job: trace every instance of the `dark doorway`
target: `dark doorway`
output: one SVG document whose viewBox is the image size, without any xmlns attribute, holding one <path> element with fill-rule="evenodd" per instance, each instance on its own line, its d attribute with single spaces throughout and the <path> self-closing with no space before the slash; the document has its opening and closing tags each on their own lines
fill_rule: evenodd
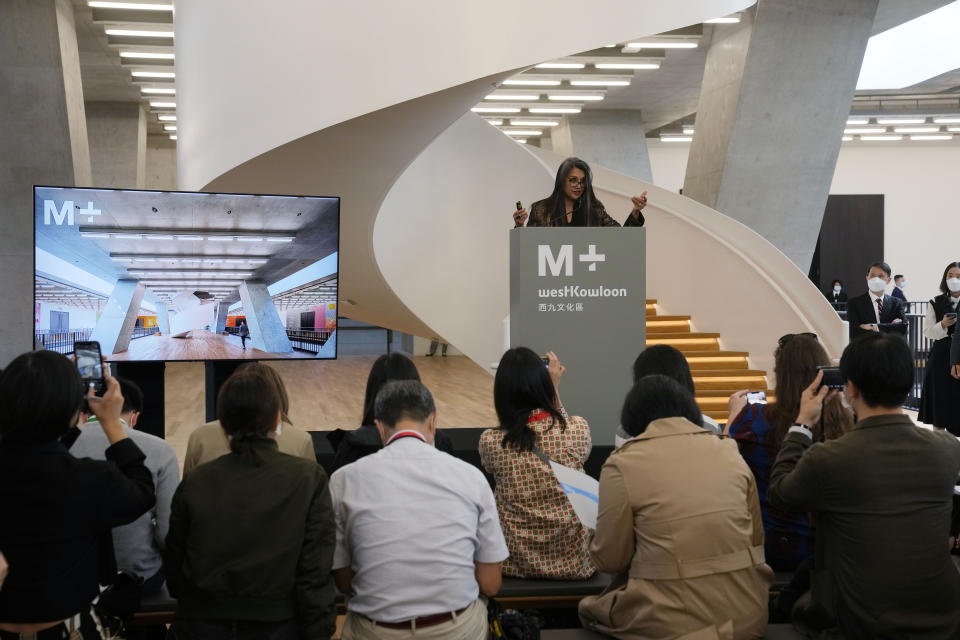
<svg viewBox="0 0 960 640">
<path fill-rule="evenodd" d="M 865 276 L 868 264 L 884 259 L 884 195 L 829 195 L 817 245 L 810 270 L 809 277 L 822 292 L 826 292 L 835 278 L 843 281 L 844 289 L 850 297 L 866 292 Z"/>
</svg>

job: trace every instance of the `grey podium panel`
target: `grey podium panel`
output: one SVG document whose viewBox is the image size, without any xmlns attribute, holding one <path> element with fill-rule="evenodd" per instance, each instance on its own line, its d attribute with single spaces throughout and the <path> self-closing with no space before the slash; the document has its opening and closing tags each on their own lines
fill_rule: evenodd
<svg viewBox="0 0 960 640">
<path fill-rule="evenodd" d="M 646 292 L 645 287 L 645 228 L 523 228 L 510 231 L 510 338 L 512 347 L 527 346 L 541 355 L 553 350 L 567 368 L 559 387 L 561 399 L 569 414 L 583 416 L 589 421 L 595 444 L 612 444 L 624 398 L 632 383 L 632 362 L 645 347 Z"/>
</svg>

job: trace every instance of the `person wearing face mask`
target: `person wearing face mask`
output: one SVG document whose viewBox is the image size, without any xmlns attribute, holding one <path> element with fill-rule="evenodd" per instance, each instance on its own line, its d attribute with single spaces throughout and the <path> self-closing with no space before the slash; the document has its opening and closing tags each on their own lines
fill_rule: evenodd
<svg viewBox="0 0 960 640">
<path fill-rule="evenodd" d="M 905 314 L 905 305 L 898 299 L 884 293 L 886 286 L 891 282 L 891 269 L 886 262 L 876 262 L 870 265 L 866 277 L 868 292 L 862 295 L 850 298 L 847 304 L 847 320 L 849 324 L 849 336 L 851 341 L 860 336 L 872 333 L 893 333 L 906 338 L 908 326 Z"/>
<path fill-rule="evenodd" d="M 901 274 L 896 274 L 893 279 L 895 286 L 891 293 L 892 296 L 906 303 L 907 299 L 904 293 L 904 290 L 906 286 L 905 277 Z"/>
<path fill-rule="evenodd" d="M 826 296 L 836 311 L 845 311 L 848 295 L 843 289 L 843 284 L 839 279 L 835 279 L 832 283 L 830 292 Z"/>
<path fill-rule="evenodd" d="M 621 226 L 617 221 L 610 216 L 594 193 L 592 185 L 592 173 L 587 163 L 575 156 L 563 161 L 556 174 L 554 190 L 548 198 L 536 202 L 531 206 L 528 223 L 528 212 L 522 208 L 513 212 L 515 228 L 523 227 L 526 221 L 528 226 L 576 227 L 591 226 Z M 647 204 L 646 190 L 641 195 L 632 197 L 633 208 L 622 226 L 644 226 L 645 221 L 642 210 Z"/>
<path fill-rule="evenodd" d="M 960 437 L 960 381 L 953 375 L 956 361 L 951 359 L 951 342 L 955 342 L 958 307 L 960 303 L 960 262 L 952 262 L 945 268 L 940 285 L 941 294 L 928 302 L 923 336 L 933 341 L 926 367 L 918 420 L 940 429 L 945 429 Z"/>
</svg>

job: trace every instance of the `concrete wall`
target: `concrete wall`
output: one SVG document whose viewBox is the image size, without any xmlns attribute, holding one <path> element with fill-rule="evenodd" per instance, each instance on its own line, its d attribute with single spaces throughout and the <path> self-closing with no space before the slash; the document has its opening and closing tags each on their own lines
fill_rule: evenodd
<svg viewBox="0 0 960 640">
<path fill-rule="evenodd" d="M 146 132 L 146 115 L 141 105 L 135 102 L 87 102 L 85 106 L 91 165 L 94 187 L 144 188 Z"/>
<path fill-rule="evenodd" d="M 145 158 L 145 172 L 143 188 L 155 190 L 177 190 L 177 152 L 175 143 L 167 138 L 159 138 L 152 136 L 148 136 Z"/>
</svg>

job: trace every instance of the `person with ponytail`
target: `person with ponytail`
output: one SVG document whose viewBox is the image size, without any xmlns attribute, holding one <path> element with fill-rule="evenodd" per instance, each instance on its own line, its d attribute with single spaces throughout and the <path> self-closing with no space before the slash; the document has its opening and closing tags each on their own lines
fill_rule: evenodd
<svg viewBox="0 0 960 640">
<path fill-rule="evenodd" d="M 200 466 L 184 479 L 174 496 L 164 563 L 170 593 L 179 600 L 170 637 L 176 640 L 214 640 L 241 637 L 287 640 L 302 638 L 329 639 L 335 630 L 334 586 L 331 573 L 335 540 L 335 530 L 327 475 L 316 462 L 279 452 L 276 439 L 282 428 L 283 402 L 275 383 L 255 370 L 240 370 L 224 383 L 217 398 L 217 416 L 229 441 L 230 453 Z"/>
<path fill-rule="evenodd" d="M 593 226 L 620 226 L 620 224 L 607 213 L 603 205 L 594 193 L 592 185 L 592 173 L 587 163 L 577 157 L 570 157 L 563 161 L 558 170 L 553 191 L 548 198 L 536 202 L 531 206 L 529 214 L 523 207 L 513 212 L 515 227 L 530 226 L 574 227 Z M 633 206 L 623 225 L 641 227 L 645 221 L 642 210 L 647 204 L 646 190 L 641 195 L 631 197 Z"/>
</svg>

